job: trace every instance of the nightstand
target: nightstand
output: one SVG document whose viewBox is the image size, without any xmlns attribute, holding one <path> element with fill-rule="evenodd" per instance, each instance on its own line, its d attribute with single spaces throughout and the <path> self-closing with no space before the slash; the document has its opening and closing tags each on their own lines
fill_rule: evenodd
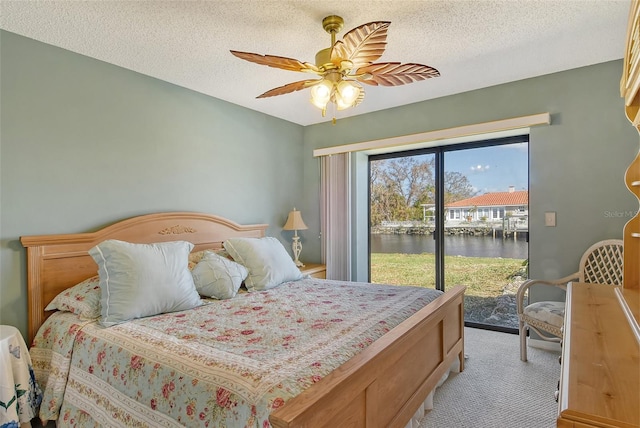
<svg viewBox="0 0 640 428">
<path fill-rule="evenodd" d="M 303 275 L 309 275 L 314 278 L 326 279 L 326 265 L 320 264 L 309 263 L 304 266 L 299 268 Z"/>
</svg>

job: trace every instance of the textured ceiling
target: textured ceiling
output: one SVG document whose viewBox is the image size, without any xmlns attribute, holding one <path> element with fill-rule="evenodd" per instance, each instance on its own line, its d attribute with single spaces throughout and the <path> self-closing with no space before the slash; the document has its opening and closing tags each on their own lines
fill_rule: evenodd
<svg viewBox="0 0 640 428">
<path fill-rule="evenodd" d="M 0 28 L 116 65 L 255 110 L 303 125 L 327 121 L 309 102 L 308 90 L 266 99 L 254 98 L 266 90 L 309 77 L 305 74 L 276 69 L 247 62 L 230 55 L 229 49 L 282 56 L 314 63 L 315 52 L 330 45 L 330 37 L 322 28 L 321 21 L 325 16 L 335 14 L 344 17 L 345 25 L 338 39 L 348 30 L 371 21 L 390 21 L 386 52 L 379 61 L 415 62 L 432 66 L 440 71 L 441 77 L 398 87 L 366 87 L 366 97 L 360 106 L 337 113 L 338 118 L 350 116 L 583 66 L 622 58 L 630 0 L 408 0 L 365 1 L 355 0 L 329 1 L 301 0 L 291 1 L 237 0 L 197 1 L 2 1 L 0 5 Z"/>
</svg>

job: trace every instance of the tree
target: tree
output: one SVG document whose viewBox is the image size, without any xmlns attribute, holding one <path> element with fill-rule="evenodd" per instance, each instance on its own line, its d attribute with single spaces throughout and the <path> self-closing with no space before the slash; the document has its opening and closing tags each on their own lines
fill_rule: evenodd
<svg viewBox="0 0 640 428">
<path fill-rule="evenodd" d="M 395 159 L 375 161 L 371 162 L 371 218 L 373 224 L 379 224 L 379 221 L 401 220 L 417 220 L 422 219 L 422 210 L 419 204 L 425 199 L 425 189 L 432 188 L 434 184 L 433 163 L 416 157 L 404 157 Z"/>
<path fill-rule="evenodd" d="M 371 225 L 378 225 L 383 221 L 423 220 L 423 204 L 435 204 L 435 157 L 409 156 L 399 158 L 380 160 L 370 162 Z M 444 182 L 445 192 L 445 204 L 458 200 L 474 196 L 473 188 L 467 177 L 458 172 L 445 172 Z"/>
<path fill-rule="evenodd" d="M 433 186 L 434 182 L 434 168 L 433 161 L 428 161 L 420 160 L 416 157 L 402 157 L 404 158 L 392 159 L 387 166 L 387 175 L 398 193 L 403 196 L 406 206 L 413 206 L 419 197 L 429 185 Z"/>
<path fill-rule="evenodd" d="M 444 182 L 445 192 L 444 200 L 446 204 L 475 196 L 476 192 L 473 189 L 473 187 L 466 176 L 459 172 L 455 172 L 445 172 Z"/>
</svg>

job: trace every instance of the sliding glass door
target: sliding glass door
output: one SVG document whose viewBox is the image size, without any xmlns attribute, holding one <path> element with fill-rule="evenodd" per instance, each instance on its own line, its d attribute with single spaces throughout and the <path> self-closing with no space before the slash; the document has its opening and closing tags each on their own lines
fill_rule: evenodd
<svg viewBox="0 0 640 428">
<path fill-rule="evenodd" d="M 398 284 L 412 284 L 434 288 L 436 283 L 436 250 L 434 236 L 436 225 L 436 211 L 435 194 L 436 188 L 435 153 L 423 153 L 398 157 L 370 159 L 370 275 L 372 282 Z"/>
<path fill-rule="evenodd" d="M 370 282 L 432 287 L 442 290 L 460 284 L 467 286 L 465 305 L 465 320 L 467 324 L 502 330 L 516 330 L 515 293 L 518 285 L 527 278 L 528 252 L 528 136 L 521 136 L 470 144 L 439 147 L 426 150 L 370 156 Z"/>
</svg>

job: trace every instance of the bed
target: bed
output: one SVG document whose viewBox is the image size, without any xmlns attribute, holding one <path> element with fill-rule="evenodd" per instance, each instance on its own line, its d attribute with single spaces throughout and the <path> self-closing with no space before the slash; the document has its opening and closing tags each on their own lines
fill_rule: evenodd
<svg viewBox="0 0 640 428">
<path fill-rule="evenodd" d="M 49 401 L 59 401 L 58 426 L 90 424 L 141 426 L 183 426 L 330 427 L 340 426 L 409 427 L 424 411 L 435 388 L 451 371 L 464 369 L 463 286 L 427 298 L 410 289 L 395 300 L 383 296 L 394 294 L 377 285 L 339 282 L 309 278 L 293 281 L 263 292 L 238 294 L 238 298 L 208 303 L 193 309 L 134 320 L 106 328 L 68 312 L 44 310 L 60 293 L 96 275 L 97 264 L 87 251 L 106 240 L 118 240 L 135 243 L 186 241 L 193 243 L 193 252 L 222 249 L 224 243 L 236 238 L 264 238 L 267 225 L 241 225 L 221 217 L 202 213 L 174 212 L 145 215 L 124 220 L 92 233 L 57 235 L 25 236 L 20 239 L 27 250 L 29 322 L 28 333 L 30 343 L 44 343 L 43 334 L 62 324 L 68 333 L 58 335 L 55 341 L 68 350 L 57 354 L 32 345 L 35 370 L 46 371 L 52 359 L 67 359 L 69 374 L 56 369 L 51 381 Z M 304 335 L 303 346 L 311 347 L 306 354 L 301 349 L 275 353 L 276 359 L 233 358 L 227 347 L 211 357 L 194 338 L 204 332 L 207 321 L 231 318 L 218 312 L 220 302 L 240 301 L 248 312 L 281 294 L 291 305 L 287 314 L 295 313 L 297 305 L 318 306 L 318 298 L 340 288 L 359 294 L 375 294 L 374 299 L 410 311 L 386 327 L 386 319 L 375 323 L 376 339 L 369 339 L 369 332 L 357 331 L 357 323 L 341 329 L 353 333 L 345 344 L 356 351 L 335 351 L 345 361 L 337 362 L 323 353 L 331 340 L 323 336 Z M 238 369 L 241 386 L 217 387 L 212 378 L 230 380 L 232 376 L 220 373 L 218 355 L 230 366 L 237 360 L 246 360 L 248 365 Z M 115 370 L 113 360 L 123 360 L 117 377 L 122 385 L 113 384 L 106 373 L 103 378 L 92 361 L 109 361 L 109 370 Z M 152 370 L 136 376 L 149 383 L 155 376 L 166 379 L 150 389 L 142 389 L 134 375 L 142 357 Z M 219 411 L 215 404 L 235 409 L 235 415 L 213 418 Z M 320 327 L 342 319 L 326 311 Z M 166 413 L 153 398 L 179 396 L 166 402 Z M 180 323 L 192 313 L 199 325 L 189 327 Z M 280 362 L 286 357 L 300 364 L 290 369 Z M 334 304 L 342 314 L 359 310 Z M 277 377 L 276 373 L 287 373 L 295 379 L 291 382 Z M 252 393 L 263 401 L 257 404 L 246 400 Z M 266 385 L 250 382 L 273 375 Z M 163 358 L 168 355 L 173 363 L 165 369 Z M 334 362 L 335 367 L 322 367 L 326 358 Z M 138 385 L 134 392 L 126 390 L 126 383 Z M 308 299 L 303 303 L 295 302 L 296 295 Z M 140 357 L 143 348 L 154 354 Z M 259 326 L 255 325 L 245 331 L 255 333 Z M 338 296 L 338 303 L 353 300 Z M 180 407 L 179 418 L 170 413 Z M 372 306 L 372 313 L 387 311 L 382 310 Z M 255 364 L 255 374 L 246 367 Z"/>
</svg>

